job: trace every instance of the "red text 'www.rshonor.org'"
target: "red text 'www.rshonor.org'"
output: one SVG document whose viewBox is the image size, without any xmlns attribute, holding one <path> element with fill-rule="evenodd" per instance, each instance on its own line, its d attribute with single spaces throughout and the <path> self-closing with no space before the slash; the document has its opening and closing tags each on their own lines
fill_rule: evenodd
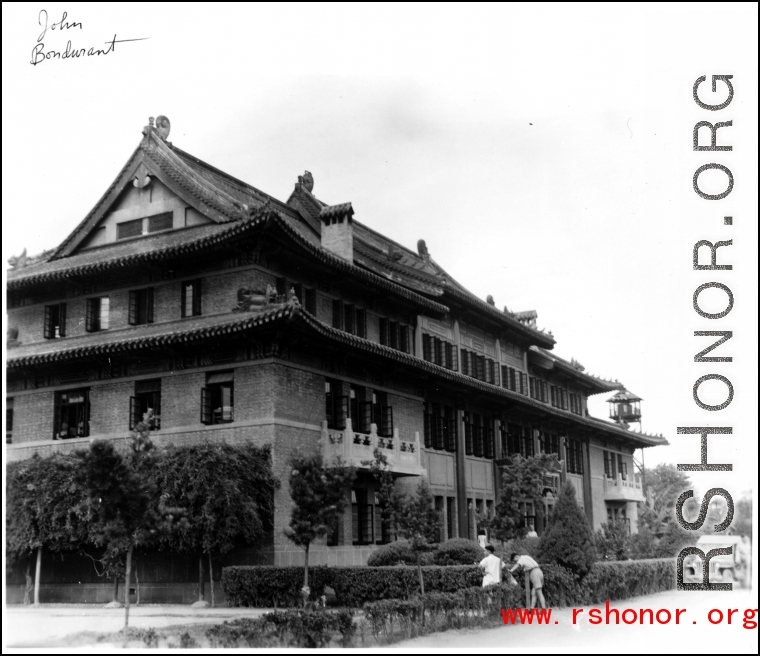
<svg viewBox="0 0 760 656">
<path fill-rule="evenodd" d="M 697 624 L 697 619 L 685 619 L 686 609 L 666 609 L 628 608 L 622 609 L 612 608 L 607 601 L 604 608 L 592 608 L 588 610 L 577 608 L 571 609 L 573 624 L 587 621 L 590 625 L 609 624 L 639 624 L 643 625 L 662 624 Z M 714 608 L 707 612 L 706 618 L 709 623 L 715 625 L 721 624 L 740 625 L 745 629 L 757 629 L 757 609 L 722 609 Z M 559 620 L 552 621 L 552 609 L 546 609 L 502 608 L 501 612 L 504 624 L 559 624 Z"/>
</svg>

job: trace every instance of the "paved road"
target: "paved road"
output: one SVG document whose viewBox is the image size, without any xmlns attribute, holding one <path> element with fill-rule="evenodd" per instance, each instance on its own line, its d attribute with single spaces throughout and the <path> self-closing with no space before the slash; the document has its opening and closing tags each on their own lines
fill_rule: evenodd
<svg viewBox="0 0 760 656">
<path fill-rule="evenodd" d="M 745 629 L 741 626 L 743 609 L 758 607 L 756 593 L 752 596 L 744 591 L 703 593 L 672 591 L 611 604 L 612 609 L 669 609 L 673 617 L 669 625 L 613 624 L 593 625 L 589 623 L 588 606 L 573 625 L 571 609 L 560 609 L 553 612 L 550 625 L 524 625 L 506 626 L 490 629 L 452 630 L 393 644 L 393 649 L 439 649 L 496 650 L 503 652 L 621 653 L 758 653 L 757 629 Z M 711 625 L 707 619 L 708 612 L 713 608 L 722 609 L 724 616 L 723 624 Z M 731 626 L 726 623 L 726 611 L 733 608 L 740 610 L 733 616 Z M 687 609 L 680 617 L 680 624 L 675 624 L 675 609 Z M 601 608 L 603 621 L 605 609 Z M 719 619 L 716 612 L 712 619 Z"/>
<path fill-rule="evenodd" d="M 106 609 L 93 605 L 42 604 L 40 608 L 17 606 L 6 607 L 3 618 L 3 644 L 10 647 L 37 646 L 47 644 L 56 639 L 84 631 L 93 631 L 107 633 L 118 631 L 124 626 L 124 609 Z M 192 609 L 186 605 L 142 605 L 130 608 L 130 626 L 138 628 L 156 628 L 182 624 L 211 624 L 242 617 L 254 617 L 267 613 L 269 609 L 227 608 Z"/>
</svg>

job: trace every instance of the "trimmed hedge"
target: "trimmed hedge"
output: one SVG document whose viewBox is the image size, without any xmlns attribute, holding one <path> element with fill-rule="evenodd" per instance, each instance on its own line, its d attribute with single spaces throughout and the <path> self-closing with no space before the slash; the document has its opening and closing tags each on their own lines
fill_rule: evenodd
<svg viewBox="0 0 760 656">
<path fill-rule="evenodd" d="M 484 587 L 467 588 L 454 593 L 432 593 L 403 600 L 392 599 L 366 603 L 363 608 L 366 625 L 377 642 L 389 643 L 402 639 L 453 628 L 467 628 L 498 625 L 502 624 L 501 608 L 518 608 L 523 606 L 522 590 L 517 586 L 506 583 Z"/>
<path fill-rule="evenodd" d="M 272 647 L 291 647 L 324 648 L 333 644 L 345 647 L 350 646 L 355 633 L 352 613 L 346 610 L 336 611 L 315 611 L 289 611 L 277 613 L 270 613 L 254 619 L 244 618 L 213 626 L 204 633 L 214 647 L 230 648 L 249 647 L 259 648 Z"/>
<path fill-rule="evenodd" d="M 470 565 L 474 562 L 480 562 L 488 553 L 477 543 L 465 538 L 452 538 L 438 545 L 437 549 L 433 554 L 433 560 L 436 565 L 446 566 L 457 565 Z"/>
<path fill-rule="evenodd" d="M 349 607 L 359 607 L 366 602 L 384 599 L 405 599 L 420 592 L 417 567 L 331 567 L 317 566 L 309 569 L 311 596 L 314 600 L 323 594 L 326 585 L 335 590 L 337 605 Z M 303 567 L 223 567 L 221 583 L 229 606 L 272 607 L 297 606 L 301 604 L 300 591 L 303 584 Z M 477 565 L 463 566 L 427 566 L 422 568 L 426 592 L 455 592 L 462 589 L 482 585 L 482 572 Z"/>
</svg>

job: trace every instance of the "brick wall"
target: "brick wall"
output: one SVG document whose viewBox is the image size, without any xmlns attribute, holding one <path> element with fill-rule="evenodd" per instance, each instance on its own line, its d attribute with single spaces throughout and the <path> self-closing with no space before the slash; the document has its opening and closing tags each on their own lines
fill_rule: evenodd
<svg viewBox="0 0 760 656">
<path fill-rule="evenodd" d="M 126 435 L 129 431 L 129 398 L 134 395 L 135 383 L 131 381 L 94 386 L 90 388 L 90 435 L 103 434 L 122 433 Z"/>
<path fill-rule="evenodd" d="M 14 396 L 14 426 L 12 440 L 14 444 L 33 441 L 51 440 L 53 436 L 54 402 L 54 391 L 50 391 Z"/>
<path fill-rule="evenodd" d="M 190 374 L 178 374 L 162 378 L 161 403 L 161 416 L 163 429 L 181 426 L 201 425 L 200 420 L 200 390 L 205 384 L 206 377 L 204 373 L 192 373 Z"/>
</svg>

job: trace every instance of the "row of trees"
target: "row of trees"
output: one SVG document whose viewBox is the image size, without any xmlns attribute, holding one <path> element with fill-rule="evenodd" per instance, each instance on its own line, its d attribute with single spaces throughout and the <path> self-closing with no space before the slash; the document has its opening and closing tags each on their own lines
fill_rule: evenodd
<svg viewBox="0 0 760 656">
<path fill-rule="evenodd" d="M 114 581 L 114 602 L 120 578 L 124 578 L 125 628 L 129 617 L 129 594 L 134 553 L 137 548 L 164 549 L 199 555 L 199 601 L 204 601 L 204 558 L 211 569 L 212 559 L 240 545 L 261 545 L 272 526 L 274 492 L 280 482 L 272 475 L 270 450 L 249 445 L 233 446 L 223 443 L 210 443 L 178 448 L 155 449 L 150 439 L 148 424 L 140 422 L 127 441 L 126 451 L 117 450 L 113 441 L 95 441 L 85 450 L 42 458 L 38 456 L 8 465 L 6 495 L 6 548 L 10 564 L 26 568 L 27 589 L 24 603 L 28 603 L 32 581 L 31 564 L 35 559 L 34 603 L 39 605 L 39 589 L 42 551 L 86 553 L 97 549 L 96 571 Z"/>
</svg>

